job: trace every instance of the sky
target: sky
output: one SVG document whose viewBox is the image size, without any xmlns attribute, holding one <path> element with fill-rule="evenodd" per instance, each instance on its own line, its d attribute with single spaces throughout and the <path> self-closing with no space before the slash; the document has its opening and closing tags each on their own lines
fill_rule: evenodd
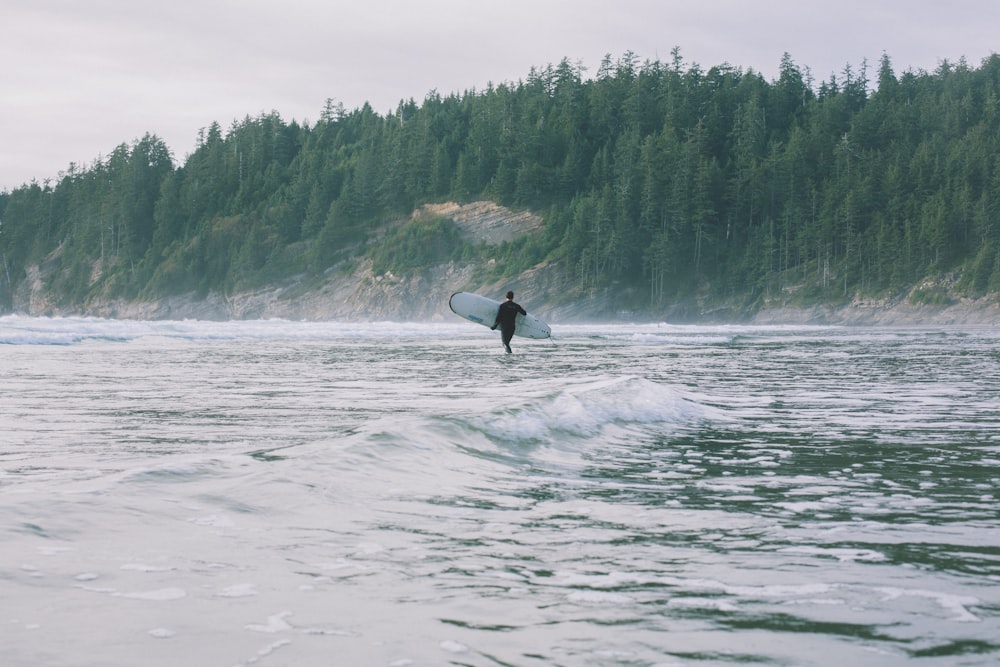
<svg viewBox="0 0 1000 667">
<path fill-rule="evenodd" d="M 586 79 L 594 76 L 606 54 L 616 60 L 628 51 L 643 60 L 670 62 L 677 47 L 686 67 L 728 64 L 775 79 L 784 53 L 819 83 L 867 61 L 873 79 L 882 55 L 887 54 L 897 74 L 908 70 L 933 72 L 945 60 L 953 63 L 964 57 L 972 68 L 1000 49 L 1000 2 L 990 0 L 839 0 L 835 2 L 800 0 L 304 0 L 3 0 L 0 18 L 0 191 L 57 178 L 73 163 L 84 168 L 148 133 L 163 139 L 179 165 L 195 148 L 199 131 L 217 121 L 224 129 L 246 117 L 277 111 L 286 122 L 315 123 L 328 98 L 352 111 L 367 102 L 381 115 L 390 112 L 402 100 L 422 101 L 431 90 L 445 96 L 527 78 L 531 68 L 557 64 L 564 58 L 584 66 Z"/>
</svg>

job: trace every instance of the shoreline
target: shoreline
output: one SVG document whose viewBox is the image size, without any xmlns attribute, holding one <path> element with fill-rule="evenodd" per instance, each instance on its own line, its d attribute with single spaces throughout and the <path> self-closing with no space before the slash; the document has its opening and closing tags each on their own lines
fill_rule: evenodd
<svg viewBox="0 0 1000 667">
<path fill-rule="evenodd" d="M 404 308 L 383 303 L 384 307 L 368 311 L 354 299 L 335 301 L 329 298 L 333 294 L 305 294 L 296 299 L 281 298 L 281 290 L 270 290 L 265 293 L 228 297 L 212 294 L 202 299 L 182 295 L 153 301 L 104 303 L 88 308 L 53 308 L 14 310 L 0 314 L 33 317 L 87 317 L 139 321 L 238 321 L 280 319 L 305 322 L 316 321 L 369 322 L 376 321 L 417 322 L 443 322 L 453 317 L 447 306 L 447 296 L 441 294 L 427 307 L 407 313 Z M 552 325 L 612 322 L 651 323 L 658 322 L 681 325 L 793 325 L 846 326 L 863 328 L 886 327 L 1000 327 L 1000 304 L 990 297 L 944 305 L 917 305 L 905 302 L 891 304 L 850 304 L 836 307 L 827 305 L 766 307 L 746 318 L 727 318 L 714 315 L 676 318 L 651 312 L 612 313 L 591 310 L 585 317 L 580 307 L 547 303 L 545 299 L 525 299 L 533 305 L 529 310 Z"/>
<path fill-rule="evenodd" d="M 436 266 L 421 274 L 408 276 L 374 275 L 369 261 L 348 271 L 330 271 L 321 281 L 309 282 L 305 275 L 279 284 L 234 293 L 182 294 L 141 301 L 95 298 L 85 305 L 59 306 L 45 288 L 40 271 L 35 268 L 15 296 L 13 308 L 5 313 L 32 316 L 74 316 L 129 320 L 202 320 L 213 321 L 266 319 L 358 321 L 439 322 L 454 317 L 447 304 L 452 293 L 460 291 L 499 295 L 511 288 L 528 311 L 552 325 L 601 322 L 662 322 L 675 324 L 828 325 L 868 327 L 883 326 L 1000 326 L 1000 301 L 995 294 L 975 299 L 957 296 L 949 285 L 940 285 L 949 302 L 940 304 L 912 303 L 909 293 L 882 299 L 861 299 L 835 304 L 798 305 L 777 300 L 765 301 L 756 312 L 741 311 L 731 304 L 690 300 L 657 308 L 621 309 L 622 294 L 605 289 L 567 298 L 567 289 L 554 266 L 539 266 L 499 283 L 476 280 L 475 266 L 450 264 Z"/>
<path fill-rule="evenodd" d="M 818 305 L 800 308 L 779 307 L 761 310 L 750 319 L 754 324 L 811 324 L 867 327 L 890 326 L 1000 326 L 1000 306 L 995 299 L 989 297 L 973 300 L 963 300 L 947 305 L 930 305 L 902 302 L 889 305 L 883 304 L 853 304 L 837 307 Z"/>
</svg>

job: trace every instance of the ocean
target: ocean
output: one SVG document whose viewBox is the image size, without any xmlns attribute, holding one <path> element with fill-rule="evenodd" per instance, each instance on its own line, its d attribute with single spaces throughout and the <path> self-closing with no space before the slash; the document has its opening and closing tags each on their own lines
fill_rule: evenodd
<svg viewBox="0 0 1000 667">
<path fill-rule="evenodd" d="M 990 328 L 882 328 L 609 324 L 553 325 L 554 340 L 513 339 L 514 355 L 503 354 L 498 333 L 461 320 L 432 323 L 126 321 L 5 316 L 0 323 L 0 661 L 11 666 L 474 666 L 998 665 L 1000 654 L 1000 331 Z"/>
</svg>

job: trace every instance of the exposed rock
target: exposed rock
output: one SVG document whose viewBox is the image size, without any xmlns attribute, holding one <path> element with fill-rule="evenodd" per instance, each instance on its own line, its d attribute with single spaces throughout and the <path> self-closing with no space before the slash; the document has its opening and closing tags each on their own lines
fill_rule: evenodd
<svg viewBox="0 0 1000 667">
<path fill-rule="evenodd" d="M 993 296 L 980 299 L 961 299 L 946 305 L 915 304 L 903 299 L 881 303 L 853 303 L 838 307 L 819 305 L 804 307 L 781 307 L 764 309 L 754 315 L 751 321 L 756 324 L 826 324 L 850 326 L 911 326 L 934 325 L 991 326 L 1000 325 L 1000 305 Z"/>
<path fill-rule="evenodd" d="M 915 325 L 1000 325 L 1000 305 L 995 296 L 974 300 L 951 296 L 941 305 L 919 304 L 912 294 L 880 299 L 856 300 L 845 305 L 791 305 L 776 299 L 749 313 L 722 303 L 708 303 L 697 297 L 660 307 L 636 307 L 643 300 L 625 290 L 606 288 L 584 291 L 567 282 L 566 273 L 560 265 L 546 262 L 503 281 L 483 280 L 480 266 L 450 263 L 405 276 L 375 275 L 369 260 L 355 260 L 330 268 L 323 277 L 298 277 L 269 287 L 230 294 L 219 293 L 175 295 L 151 301 L 93 300 L 84 307 L 58 308 L 45 287 L 47 273 L 59 269 L 56 252 L 43 266 L 32 266 L 14 294 L 14 311 L 31 315 L 80 315 L 132 319 L 189 319 L 212 320 L 239 319 L 445 321 L 454 317 L 447 306 L 450 295 L 457 291 L 474 291 L 500 300 L 508 288 L 527 309 L 552 323 L 609 321 L 722 322 L 766 324 Z M 449 203 L 422 206 L 413 216 L 443 216 L 452 219 L 469 241 L 494 246 L 540 230 L 543 220 L 530 212 L 515 212 L 491 202 Z M 932 289 L 954 296 L 953 285 L 946 283 L 918 286 L 914 291 Z"/>
<path fill-rule="evenodd" d="M 274 287 L 225 295 L 213 292 L 202 298 L 189 294 L 142 302 L 113 301 L 88 307 L 86 314 L 104 317 L 135 319 L 191 319 L 214 320 L 239 319 L 342 320 L 369 321 L 385 320 L 404 321 L 441 321 L 449 311 L 447 302 L 452 292 L 462 289 L 472 271 L 471 267 L 457 267 L 452 264 L 436 267 L 425 275 L 401 277 L 390 275 L 376 276 L 371 273 L 371 262 L 365 261 L 351 273 L 333 271 L 319 283 L 306 285 L 301 280 Z"/>
<path fill-rule="evenodd" d="M 488 245 L 497 245 L 535 231 L 542 228 L 543 219 L 529 211 L 516 212 L 490 201 L 478 201 L 464 205 L 453 202 L 438 204 L 426 204 L 412 214 L 415 219 L 425 216 L 440 216 L 449 218 L 457 225 L 466 239 L 473 243 L 484 243 Z"/>
</svg>

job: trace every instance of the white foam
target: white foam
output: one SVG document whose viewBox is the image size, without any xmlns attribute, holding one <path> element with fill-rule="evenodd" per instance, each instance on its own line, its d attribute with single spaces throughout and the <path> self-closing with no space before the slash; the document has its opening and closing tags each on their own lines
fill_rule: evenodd
<svg viewBox="0 0 1000 667">
<path fill-rule="evenodd" d="M 244 583 L 230 586 L 223 589 L 217 593 L 217 597 L 232 598 L 251 597 L 259 594 L 254 583 Z"/>
<path fill-rule="evenodd" d="M 569 601 L 577 603 L 599 605 L 610 604 L 614 605 L 627 604 L 633 602 L 632 596 L 620 593 L 604 591 L 596 591 L 584 590 L 571 592 L 567 597 Z"/>
<path fill-rule="evenodd" d="M 149 630 L 148 634 L 155 638 L 164 639 L 168 639 L 176 636 L 176 632 L 167 628 L 160 627 Z"/>
<path fill-rule="evenodd" d="M 633 377 L 617 377 L 597 381 L 561 392 L 551 397 L 539 399 L 520 408 L 504 411 L 473 422 L 482 427 L 501 432 L 513 439 L 537 440 L 547 438 L 556 433 L 592 437 L 610 425 L 645 425 L 683 422 L 708 416 L 713 412 L 710 408 L 691 402 L 671 387 L 647 380 Z"/>
<path fill-rule="evenodd" d="M 244 664 L 250 665 L 258 663 L 260 659 L 268 657 L 277 650 L 292 643 L 287 639 L 281 639 L 270 644 L 258 650 L 255 656 L 247 660 Z"/>
<path fill-rule="evenodd" d="M 468 647 L 461 643 L 453 640 L 444 640 L 439 644 L 442 649 L 451 653 L 463 653 L 468 651 Z"/>
<path fill-rule="evenodd" d="M 936 603 L 943 609 L 952 615 L 952 620 L 960 622 L 981 622 L 980 618 L 970 612 L 967 607 L 980 604 L 980 599 L 972 596 L 965 596 L 919 589 L 913 590 L 894 588 L 881 587 L 876 589 L 884 595 L 884 600 L 894 600 L 906 596 L 923 598 L 931 600 Z"/>
<path fill-rule="evenodd" d="M 292 321 L 283 319 L 214 321 L 190 320 L 158 321 L 118 320 L 84 317 L 29 317 L 17 315 L 0 316 L 0 344 L 19 345 L 45 345 L 64 346 L 96 341 L 111 342 L 128 342 L 144 338 L 189 341 L 224 340 L 263 340 L 280 339 L 313 340 L 436 336 L 469 333 L 468 324 L 457 321 L 452 323 L 352 322 L 322 321 Z"/>
<path fill-rule="evenodd" d="M 796 514 L 815 512 L 830 511 L 836 507 L 834 503 L 819 501 L 803 501 L 799 502 L 779 502 L 774 505 L 790 512 Z"/>
<path fill-rule="evenodd" d="M 58 547 L 42 546 L 37 549 L 39 554 L 45 556 L 56 556 L 68 552 L 74 551 L 74 548 L 64 547 Z"/>
<path fill-rule="evenodd" d="M 366 555 L 372 555 L 383 552 L 386 549 L 380 544 L 372 542 L 364 542 L 357 545 L 356 553 Z"/>
<path fill-rule="evenodd" d="M 888 560 L 885 555 L 877 551 L 866 549 L 828 548 L 801 546 L 792 546 L 777 550 L 782 553 L 833 558 L 841 562 L 865 561 L 872 562 L 879 562 Z"/>
<path fill-rule="evenodd" d="M 667 606 L 672 608 L 695 609 L 701 609 L 725 612 L 733 612 L 738 610 L 737 606 L 724 600 L 710 598 L 690 597 L 684 597 L 680 598 L 673 598 L 668 601 Z"/>
<path fill-rule="evenodd" d="M 726 345 L 733 342 L 734 336 L 728 335 L 709 336 L 701 335 L 674 335 L 642 332 L 644 333 L 635 333 L 628 337 L 628 341 L 636 343 L 680 346 L 683 345 Z"/>
<path fill-rule="evenodd" d="M 715 492 L 739 494 L 743 494 L 748 497 L 756 498 L 753 494 L 753 486 L 746 486 L 736 483 L 728 483 L 709 480 L 708 481 L 700 480 L 695 483 L 695 487 Z"/>
<path fill-rule="evenodd" d="M 640 585 L 649 583 L 649 579 L 638 574 L 615 572 L 596 574 L 586 574 L 571 572 L 558 572 L 557 576 L 559 585 L 569 588 L 603 589 L 616 589 L 628 586 Z"/>
<path fill-rule="evenodd" d="M 186 593 L 183 589 L 171 587 L 154 590 L 124 593 L 115 593 L 115 597 L 121 597 L 131 599 L 157 601 L 167 601 L 180 599 L 186 597 Z"/>
<path fill-rule="evenodd" d="M 83 585 L 80 585 L 76 587 L 85 591 L 104 594 L 115 595 L 116 593 L 116 589 L 109 587 L 99 587 Z"/>
<path fill-rule="evenodd" d="M 293 615 L 291 611 L 287 610 L 273 615 L 267 618 L 266 624 L 249 624 L 245 626 L 247 630 L 264 633 L 275 633 L 292 630 L 292 627 L 285 619 Z"/>
</svg>

